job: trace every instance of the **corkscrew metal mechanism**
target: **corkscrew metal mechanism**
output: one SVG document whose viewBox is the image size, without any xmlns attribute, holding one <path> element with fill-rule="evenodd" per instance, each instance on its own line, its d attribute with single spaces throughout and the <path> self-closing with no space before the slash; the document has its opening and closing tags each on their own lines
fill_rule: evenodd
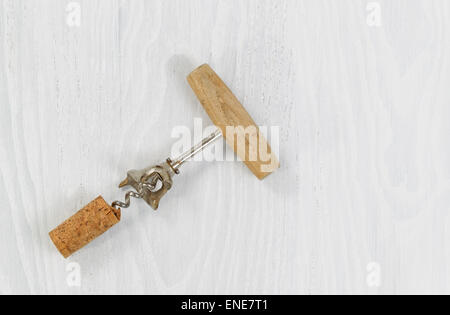
<svg viewBox="0 0 450 315">
<path fill-rule="evenodd" d="M 180 173 L 180 167 L 186 162 L 198 153 L 204 150 L 210 144 L 222 137 L 222 132 L 218 128 L 216 131 L 176 159 L 173 160 L 169 158 L 164 162 L 158 165 L 149 167 L 142 170 L 132 170 L 127 173 L 127 178 L 120 183 L 119 187 L 122 188 L 128 186 L 134 187 L 135 191 L 128 191 L 125 196 L 125 202 L 117 201 L 113 202 L 112 205 L 115 209 L 122 208 L 129 208 L 131 202 L 131 198 L 142 199 L 146 201 L 154 210 L 158 209 L 160 200 L 171 188 L 173 183 L 172 178 Z"/>
</svg>

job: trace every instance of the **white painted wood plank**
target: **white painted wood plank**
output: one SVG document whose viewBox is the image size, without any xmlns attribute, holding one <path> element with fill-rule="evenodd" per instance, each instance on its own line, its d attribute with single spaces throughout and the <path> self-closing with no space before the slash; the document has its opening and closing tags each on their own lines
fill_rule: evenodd
<svg viewBox="0 0 450 315">
<path fill-rule="evenodd" d="M 279 1 L 195 0 L 187 1 L 111 0 L 55 1 L 5 0 L 0 3 L 0 202 L 2 217 L 0 221 L 0 293 L 181 293 L 185 294 L 370 293 L 449 293 L 450 225 L 450 166 L 449 161 L 450 5 L 445 1 L 405 0 L 363 1 L 351 0 Z M 257 182 L 241 162 L 194 162 L 186 166 L 156 213 L 138 200 L 124 214 L 122 224 L 65 262 L 51 245 L 46 233 L 100 193 L 109 201 L 123 196 L 116 187 L 128 169 L 145 167 L 167 157 L 176 139 L 170 137 L 175 126 L 194 128 L 194 117 L 210 123 L 184 78 L 195 67 L 207 61 L 224 79 L 260 125 L 280 126 L 280 159 L 283 167 L 264 182 Z M 77 288 L 67 282 L 69 262 L 80 265 L 81 284 Z M 73 18 L 78 6 L 81 11 L 79 28 Z M 378 9 L 381 24 L 376 26 Z"/>
</svg>

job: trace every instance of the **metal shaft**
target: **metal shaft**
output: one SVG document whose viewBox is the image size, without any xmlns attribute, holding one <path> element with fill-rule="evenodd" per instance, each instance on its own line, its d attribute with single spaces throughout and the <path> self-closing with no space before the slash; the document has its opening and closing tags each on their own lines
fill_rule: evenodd
<svg viewBox="0 0 450 315">
<path fill-rule="evenodd" d="M 128 208 L 130 205 L 131 197 L 143 199 L 155 210 L 158 208 L 160 200 L 172 186 L 172 176 L 175 174 L 179 174 L 179 168 L 187 161 L 222 136 L 221 130 L 218 129 L 213 133 L 178 158 L 173 161 L 169 159 L 165 162 L 155 166 L 152 166 L 142 170 L 132 170 L 127 173 L 127 177 L 118 187 L 132 186 L 136 191 L 129 191 L 125 197 L 125 202 L 116 201 L 111 205 L 116 208 Z M 157 189 L 157 183 L 161 183 L 161 187 Z"/>
<path fill-rule="evenodd" d="M 172 167 L 176 170 L 177 170 L 187 161 L 193 157 L 198 153 L 202 151 L 209 145 L 217 140 L 222 137 L 222 133 L 220 129 L 217 129 L 216 131 L 186 152 L 172 162 Z"/>
</svg>

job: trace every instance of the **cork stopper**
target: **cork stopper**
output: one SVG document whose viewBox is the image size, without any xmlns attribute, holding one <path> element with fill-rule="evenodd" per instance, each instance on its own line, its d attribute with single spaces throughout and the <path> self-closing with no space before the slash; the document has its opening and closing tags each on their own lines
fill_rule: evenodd
<svg viewBox="0 0 450 315">
<path fill-rule="evenodd" d="M 108 230 L 120 221 L 121 217 L 121 211 L 114 208 L 107 204 L 101 196 L 94 200 L 70 218 L 64 222 L 48 234 L 56 247 L 63 256 L 67 258 L 77 251 L 85 246 Z"/>
</svg>

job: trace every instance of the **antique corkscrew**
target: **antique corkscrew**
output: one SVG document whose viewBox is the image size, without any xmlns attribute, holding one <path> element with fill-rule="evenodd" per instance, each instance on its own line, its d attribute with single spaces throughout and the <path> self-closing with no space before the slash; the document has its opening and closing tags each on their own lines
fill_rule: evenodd
<svg viewBox="0 0 450 315">
<path fill-rule="evenodd" d="M 263 179 L 280 167 L 278 160 L 252 118 L 231 91 L 209 65 L 205 64 L 192 72 L 187 79 L 191 87 L 214 124 L 218 127 L 216 131 L 179 157 L 173 160 L 169 158 L 160 164 L 140 170 L 132 170 L 127 173 L 126 179 L 121 182 L 119 186 L 121 188 L 129 186 L 134 189 L 127 192 L 124 201 L 115 201 L 110 205 L 100 196 L 49 233 L 51 239 L 65 259 L 111 228 L 121 220 L 121 210 L 130 206 L 131 198 L 142 199 L 154 209 L 158 209 L 161 200 L 172 187 L 174 176 L 180 173 L 180 167 L 194 156 L 219 138 L 224 137 L 226 141 L 257 178 Z"/>
</svg>

